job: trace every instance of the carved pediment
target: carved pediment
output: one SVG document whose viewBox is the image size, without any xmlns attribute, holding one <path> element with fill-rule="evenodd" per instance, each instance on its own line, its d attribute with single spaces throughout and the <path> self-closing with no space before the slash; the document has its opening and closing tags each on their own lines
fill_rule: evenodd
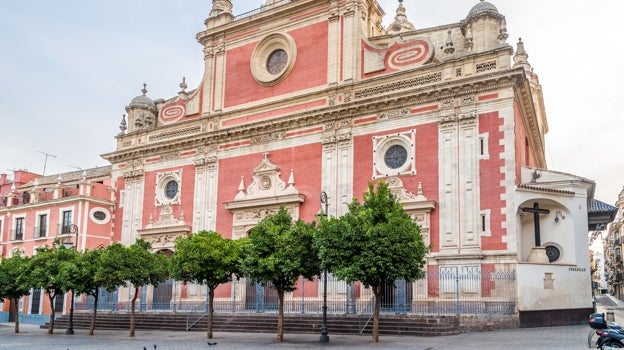
<svg viewBox="0 0 624 350">
<path fill-rule="evenodd" d="M 175 239 L 182 236 L 188 236 L 191 231 L 191 227 L 185 223 L 184 214 L 182 211 L 178 219 L 174 216 L 172 206 L 166 205 L 161 207 L 158 220 L 154 221 L 152 215 L 144 229 L 137 230 L 141 237 L 151 244 L 154 251 L 165 249 L 169 249 L 173 250 Z"/>
<path fill-rule="evenodd" d="M 247 202 L 251 201 L 256 203 L 263 199 L 269 199 L 274 203 L 284 203 L 285 197 L 291 197 L 287 202 L 292 202 L 292 199 L 302 196 L 296 188 L 294 178 L 294 172 L 292 169 L 287 183 L 281 179 L 281 172 L 279 167 L 271 163 L 265 155 L 265 159 L 253 169 L 253 179 L 251 184 L 245 188 L 245 180 L 243 176 L 239 185 L 238 191 L 233 202 L 225 203 L 228 209 L 235 202 Z M 258 206 L 256 204 L 249 206 Z"/>
<path fill-rule="evenodd" d="M 269 161 L 266 152 L 264 160 L 253 169 L 253 179 L 250 185 L 245 188 L 245 180 L 243 176 L 239 185 L 238 191 L 233 201 L 225 203 L 225 207 L 233 213 L 233 219 L 232 238 L 237 239 L 246 236 L 249 230 L 267 216 L 276 213 L 282 205 L 283 205 L 295 221 L 299 218 L 299 205 L 304 202 L 306 196 L 299 192 L 295 186 L 294 171 L 290 171 L 289 179 L 287 183 L 282 180 L 280 168 Z"/>
<path fill-rule="evenodd" d="M 435 207 L 435 201 L 429 200 L 424 196 L 422 184 L 419 181 L 417 193 L 416 195 L 406 189 L 403 184 L 400 178 L 394 177 L 387 178 L 388 187 L 392 193 L 396 196 L 399 202 L 403 204 L 403 206 L 406 211 L 422 209 L 429 211 L 433 210 Z"/>
</svg>

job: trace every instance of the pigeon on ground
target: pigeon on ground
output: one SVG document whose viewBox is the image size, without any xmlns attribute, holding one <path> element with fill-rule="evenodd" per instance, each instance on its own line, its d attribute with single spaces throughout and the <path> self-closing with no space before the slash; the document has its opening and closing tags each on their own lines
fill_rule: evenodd
<svg viewBox="0 0 624 350">
<path fill-rule="evenodd" d="M 217 342 L 213 342 L 209 341 L 206 343 L 210 346 L 217 345 Z"/>
</svg>

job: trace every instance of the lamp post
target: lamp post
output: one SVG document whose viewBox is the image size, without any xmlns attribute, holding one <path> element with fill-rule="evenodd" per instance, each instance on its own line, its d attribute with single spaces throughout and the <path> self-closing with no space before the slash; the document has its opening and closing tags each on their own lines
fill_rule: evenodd
<svg viewBox="0 0 624 350">
<path fill-rule="evenodd" d="M 68 238 L 62 244 L 68 249 L 74 247 L 77 249 L 78 245 L 78 238 L 79 234 L 78 225 L 73 224 L 68 227 L 70 234 L 75 234 L 76 238 L 76 242 L 75 247 L 70 236 L 66 237 Z M 74 334 L 73 325 L 74 300 L 74 290 L 72 287 L 71 291 L 70 314 L 69 318 L 68 327 L 65 332 L 66 335 L 70 335 Z"/>
<path fill-rule="evenodd" d="M 322 308 L 323 312 L 323 317 L 322 321 L 321 334 L 319 341 L 323 343 L 325 342 L 329 342 L 329 339 L 327 327 L 327 271 L 324 265 L 323 268 L 323 304 Z M 316 215 L 320 218 L 323 217 L 327 217 L 328 213 L 328 202 L 327 195 L 325 191 L 321 191 L 320 196 L 321 205 L 320 212 Z"/>
</svg>

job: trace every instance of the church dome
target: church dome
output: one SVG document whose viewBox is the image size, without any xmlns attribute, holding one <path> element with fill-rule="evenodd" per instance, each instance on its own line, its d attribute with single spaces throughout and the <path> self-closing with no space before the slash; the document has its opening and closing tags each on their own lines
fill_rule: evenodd
<svg viewBox="0 0 624 350">
<path fill-rule="evenodd" d="M 138 108 L 147 109 L 155 111 L 156 110 L 156 106 L 154 102 L 148 97 L 146 95 L 147 91 L 144 83 L 144 87 L 142 91 L 143 94 L 136 97 L 132 99 L 131 103 L 129 104 L 128 108 Z"/>
<path fill-rule="evenodd" d="M 468 18 L 470 18 L 478 16 L 482 14 L 489 13 L 499 14 L 498 9 L 492 4 L 486 1 L 482 0 L 480 2 L 471 9 L 467 17 Z"/>
</svg>

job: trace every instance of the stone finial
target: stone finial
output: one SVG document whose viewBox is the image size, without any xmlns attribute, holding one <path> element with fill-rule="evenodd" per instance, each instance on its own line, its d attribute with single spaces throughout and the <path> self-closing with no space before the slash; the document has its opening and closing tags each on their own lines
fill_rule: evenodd
<svg viewBox="0 0 624 350">
<path fill-rule="evenodd" d="M 292 187 L 293 186 L 295 185 L 294 174 L 294 169 L 291 169 L 290 174 L 288 181 L 288 185 Z"/>
<path fill-rule="evenodd" d="M 179 91 L 179 94 L 184 94 L 187 92 L 185 91 L 188 87 L 185 81 L 185 76 L 184 78 L 183 76 L 182 81 L 179 85 L 179 86 L 181 89 L 181 91 Z"/>
<path fill-rule="evenodd" d="M 231 0 L 213 0 L 212 3 L 212 9 L 209 15 L 209 17 L 216 17 L 222 14 L 227 14 L 232 15 L 233 6 Z"/>
<path fill-rule="evenodd" d="M 122 119 L 119 126 L 120 132 L 119 136 L 120 135 L 126 134 L 125 133 L 127 129 L 126 115 L 124 114 L 123 113 Z"/>
<path fill-rule="evenodd" d="M 454 53 L 454 51 L 455 51 L 451 33 L 451 30 L 448 30 L 448 35 L 444 50 L 445 54 L 449 55 Z"/>
<path fill-rule="evenodd" d="M 515 54 L 513 58 L 514 62 L 513 68 L 514 67 L 525 67 L 527 71 L 531 71 L 531 66 L 528 60 L 529 55 L 526 52 L 521 38 L 519 38 L 519 41 L 517 45 L 517 49 Z"/>
<path fill-rule="evenodd" d="M 146 88 L 146 85 L 148 84 L 144 83 L 143 84 L 143 89 L 141 91 L 144 96 L 145 96 L 148 91 Z"/>
<path fill-rule="evenodd" d="M 500 29 L 498 38 L 503 44 L 507 40 L 508 36 L 505 18 L 502 18 L 500 24 Z"/>
<path fill-rule="evenodd" d="M 399 5 L 396 11 L 396 15 L 394 21 L 390 24 L 386 30 L 390 34 L 394 34 L 407 31 L 411 31 L 415 30 L 415 26 L 407 19 L 406 13 L 406 9 L 403 5 L 403 0 L 399 0 Z"/>
</svg>

